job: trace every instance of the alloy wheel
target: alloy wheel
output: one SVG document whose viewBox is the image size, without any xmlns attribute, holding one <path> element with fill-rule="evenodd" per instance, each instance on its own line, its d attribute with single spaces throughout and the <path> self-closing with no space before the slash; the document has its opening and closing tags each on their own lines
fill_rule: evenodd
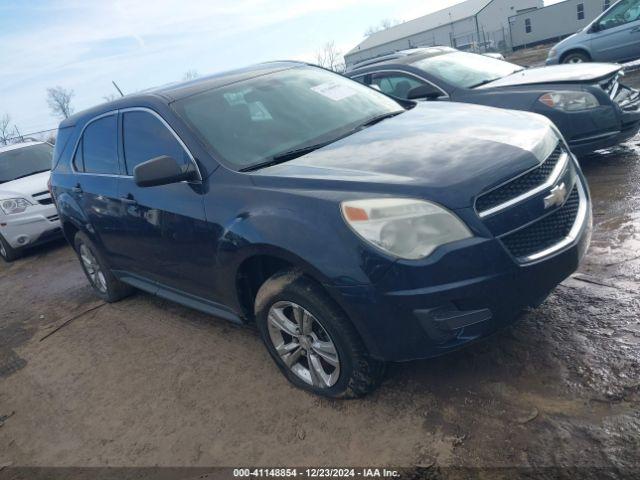
<svg viewBox="0 0 640 480">
<path fill-rule="evenodd" d="M 107 290 L 106 279 L 99 263 L 89 248 L 83 243 L 80 247 L 80 256 L 83 266 L 93 285 L 97 289 L 102 293 L 106 293 Z"/>
<path fill-rule="evenodd" d="M 330 336 L 317 318 L 301 306 L 295 303 L 287 301 L 276 302 L 270 309 L 267 318 L 269 337 L 276 351 L 289 370 L 306 383 L 318 388 L 329 388 L 337 383 L 340 373 L 340 362 L 336 347 Z"/>
</svg>

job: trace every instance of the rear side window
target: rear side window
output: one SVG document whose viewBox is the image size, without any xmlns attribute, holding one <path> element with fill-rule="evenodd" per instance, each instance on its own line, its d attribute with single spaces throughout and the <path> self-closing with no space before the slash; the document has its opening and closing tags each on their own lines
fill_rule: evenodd
<svg viewBox="0 0 640 480">
<path fill-rule="evenodd" d="M 117 115 L 111 115 L 99 119 L 89 124 L 84 131 L 81 141 L 78 146 L 74 160 L 75 169 L 88 173 L 103 174 L 119 174 L 118 160 L 117 139 Z"/>
<path fill-rule="evenodd" d="M 411 76 L 398 73 L 381 73 L 373 75 L 372 85 L 377 85 L 382 92 L 397 98 L 407 99 L 410 90 L 417 87 L 425 84 L 425 82 L 420 81 Z"/>
<path fill-rule="evenodd" d="M 165 126 L 163 122 L 154 115 L 145 111 L 131 111 L 123 113 L 123 142 L 126 170 L 128 174 L 132 175 L 135 167 L 141 163 L 159 156 L 170 156 L 184 166 L 190 162 L 188 154 L 170 130 Z"/>
</svg>

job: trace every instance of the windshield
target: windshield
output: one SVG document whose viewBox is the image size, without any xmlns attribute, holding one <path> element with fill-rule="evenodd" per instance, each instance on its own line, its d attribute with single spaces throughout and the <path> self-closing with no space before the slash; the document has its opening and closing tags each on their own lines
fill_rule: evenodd
<svg viewBox="0 0 640 480">
<path fill-rule="evenodd" d="M 307 147 L 329 143 L 343 137 L 369 121 L 392 113 L 405 111 L 400 105 L 386 96 L 347 78 L 315 67 L 297 67 L 261 76 L 204 92 L 178 101 L 174 105 L 176 110 L 214 151 L 235 169 L 244 170 L 265 163 L 274 158 L 285 158 L 288 152 L 302 150 Z"/>
<path fill-rule="evenodd" d="M 507 76 L 524 69 L 520 66 L 486 56 L 464 52 L 452 53 L 425 58 L 412 63 L 413 66 L 425 71 L 430 74 L 443 80 L 456 87 L 465 88 L 473 88 Z"/>
<path fill-rule="evenodd" d="M 51 145 L 44 143 L 15 149 L 4 152 L 0 152 L 0 183 L 3 183 L 34 174 L 50 170 L 52 161 L 52 149 Z"/>
</svg>

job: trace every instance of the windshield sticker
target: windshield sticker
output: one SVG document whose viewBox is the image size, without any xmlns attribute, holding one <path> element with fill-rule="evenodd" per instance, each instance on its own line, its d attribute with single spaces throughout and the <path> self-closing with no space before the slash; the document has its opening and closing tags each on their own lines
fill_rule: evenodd
<svg viewBox="0 0 640 480">
<path fill-rule="evenodd" d="M 356 94 L 357 92 L 348 86 L 330 82 L 328 83 L 324 83 L 311 88 L 311 90 L 330 99 L 334 101 L 340 101 L 346 98 L 348 98 Z"/>
</svg>

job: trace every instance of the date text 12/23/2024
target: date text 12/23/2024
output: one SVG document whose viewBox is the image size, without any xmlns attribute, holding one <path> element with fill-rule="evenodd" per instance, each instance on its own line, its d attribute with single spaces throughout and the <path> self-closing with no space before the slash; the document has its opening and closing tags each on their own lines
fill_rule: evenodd
<svg viewBox="0 0 640 480">
<path fill-rule="evenodd" d="M 400 471 L 386 468 L 239 468 L 233 470 L 233 474 L 234 478 L 300 478 L 304 479 L 309 478 L 394 478 L 400 477 Z"/>
</svg>

